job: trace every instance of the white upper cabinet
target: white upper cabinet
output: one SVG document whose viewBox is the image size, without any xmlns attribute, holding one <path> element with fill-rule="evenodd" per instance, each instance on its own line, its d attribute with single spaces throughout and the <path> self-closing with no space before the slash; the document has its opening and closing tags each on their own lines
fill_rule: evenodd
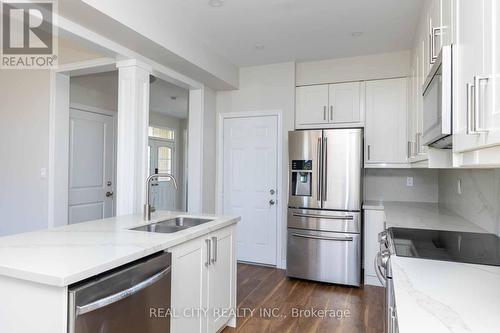
<svg viewBox="0 0 500 333">
<path fill-rule="evenodd" d="M 324 124 L 329 122 L 329 113 L 328 109 L 329 101 L 329 89 L 328 85 L 315 85 L 311 86 L 296 87 L 296 125 Z"/>
<path fill-rule="evenodd" d="M 500 39 L 499 35 L 500 5 L 497 0 L 478 0 L 474 1 L 462 0 L 456 0 L 456 19 L 457 27 L 456 36 L 457 40 L 454 49 L 454 106 L 453 111 L 454 125 L 453 149 L 456 154 L 500 145 L 500 104 L 498 97 L 500 92 L 499 85 Z"/>
<path fill-rule="evenodd" d="M 407 78 L 396 79 L 378 80 L 366 82 L 366 105 L 365 109 L 366 113 L 365 138 L 365 167 L 407 167 L 408 148 L 407 141 Z"/>
<path fill-rule="evenodd" d="M 365 83 L 359 82 L 351 82 L 347 83 L 331 84 L 296 87 L 296 128 L 325 128 L 344 127 L 363 126 L 364 117 L 363 113 L 361 100 L 362 88 Z"/>
<path fill-rule="evenodd" d="M 358 123 L 362 121 L 361 117 L 360 98 L 360 82 L 353 82 L 349 83 L 329 84 L 329 100 L 330 122 L 338 124 L 345 123 Z"/>
</svg>

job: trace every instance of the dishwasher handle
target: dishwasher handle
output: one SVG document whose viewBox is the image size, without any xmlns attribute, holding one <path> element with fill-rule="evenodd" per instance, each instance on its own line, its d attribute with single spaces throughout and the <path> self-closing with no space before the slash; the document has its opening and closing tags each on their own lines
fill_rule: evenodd
<svg viewBox="0 0 500 333">
<path fill-rule="evenodd" d="M 145 280 L 127 289 L 103 298 L 93 302 L 86 305 L 76 307 L 76 315 L 82 315 L 99 309 L 127 298 L 152 285 L 162 279 L 165 275 L 169 274 L 171 270 L 171 265 L 165 269 Z"/>
</svg>

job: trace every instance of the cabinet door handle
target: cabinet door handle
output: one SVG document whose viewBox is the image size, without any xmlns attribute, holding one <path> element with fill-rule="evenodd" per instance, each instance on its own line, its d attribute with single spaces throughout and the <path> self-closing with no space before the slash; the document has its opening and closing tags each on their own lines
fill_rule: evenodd
<svg viewBox="0 0 500 333">
<path fill-rule="evenodd" d="M 474 76 L 474 108 L 473 106 L 474 114 L 474 132 L 487 132 L 487 129 L 480 127 L 481 116 L 483 116 L 483 112 L 482 107 L 484 104 L 484 100 L 481 87 L 481 82 L 489 79 L 488 77 L 478 76 Z"/>
<path fill-rule="evenodd" d="M 211 263 L 213 264 L 217 262 L 218 252 L 218 241 L 217 237 L 212 237 L 213 249 L 212 253 L 213 257 L 212 256 Z"/>
<path fill-rule="evenodd" d="M 327 108 L 326 104 L 323 108 L 324 118 L 325 122 L 327 119 Z"/>
<path fill-rule="evenodd" d="M 410 159 L 412 155 L 411 154 L 411 142 L 409 141 L 407 141 L 407 158 Z"/>
<path fill-rule="evenodd" d="M 334 108 L 333 110 L 333 105 L 331 105 L 330 108 L 330 121 L 333 121 L 333 112 Z"/>
<path fill-rule="evenodd" d="M 367 160 L 369 161 L 371 158 L 371 146 L 369 145 L 367 145 Z"/>
<path fill-rule="evenodd" d="M 205 239 L 207 252 L 207 258 L 205 264 L 206 267 L 209 267 L 211 263 L 211 239 Z"/>
<path fill-rule="evenodd" d="M 435 53 L 436 49 L 435 44 L 435 38 L 438 34 L 438 32 L 441 33 L 441 27 L 433 27 L 431 30 L 431 41 L 430 54 L 431 52 L 430 63 L 433 64 L 434 64 L 438 57 Z"/>
<path fill-rule="evenodd" d="M 469 135 L 476 134 L 474 131 L 473 126 L 472 105 L 472 95 L 474 86 L 472 84 L 468 83 L 466 85 L 466 106 L 467 126 L 466 133 Z"/>
</svg>

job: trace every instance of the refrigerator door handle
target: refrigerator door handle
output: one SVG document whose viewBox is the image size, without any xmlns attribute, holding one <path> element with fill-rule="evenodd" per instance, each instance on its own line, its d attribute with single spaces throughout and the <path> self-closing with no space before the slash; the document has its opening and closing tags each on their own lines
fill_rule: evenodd
<svg viewBox="0 0 500 333">
<path fill-rule="evenodd" d="M 328 142 L 326 137 L 324 137 L 323 140 L 323 159 L 322 163 L 323 167 L 322 179 L 323 177 L 322 190 L 322 196 L 321 200 L 323 201 L 327 201 L 327 196 L 328 168 L 328 161 L 327 150 Z"/>
<path fill-rule="evenodd" d="M 322 170 L 321 165 L 322 165 L 321 161 L 322 153 L 322 139 L 318 137 L 317 148 L 317 157 L 318 164 L 317 162 L 318 167 L 317 168 L 318 172 L 317 181 L 317 199 L 320 204 L 322 200 L 321 195 L 322 193 L 321 188 L 322 190 L 321 181 L 321 174 Z"/>
<path fill-rule="evenodd" d="M 341 216 L 322 215 L 316 214 L 306 214 L 296 213 L 292 213 L 292 216 L 296 217 L 313 218 L 321 219 L 340 220 L 354 220 L 354 216 L 351 215 Z"/>
</svg>

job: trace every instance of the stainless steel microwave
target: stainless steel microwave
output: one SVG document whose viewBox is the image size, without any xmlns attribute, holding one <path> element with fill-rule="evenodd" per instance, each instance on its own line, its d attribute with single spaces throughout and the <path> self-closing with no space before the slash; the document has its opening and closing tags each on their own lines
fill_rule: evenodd
<svg viewBox="0 0 500 333">
<path fill-rule="evenodd" d="M 443 46 L 443 47 L 425 82 L 423 91 L 423 132 L 422 137 L 424 145 L 426 145 L 437 148 L 452 148 L 452 45 Z"/>
</svg>

